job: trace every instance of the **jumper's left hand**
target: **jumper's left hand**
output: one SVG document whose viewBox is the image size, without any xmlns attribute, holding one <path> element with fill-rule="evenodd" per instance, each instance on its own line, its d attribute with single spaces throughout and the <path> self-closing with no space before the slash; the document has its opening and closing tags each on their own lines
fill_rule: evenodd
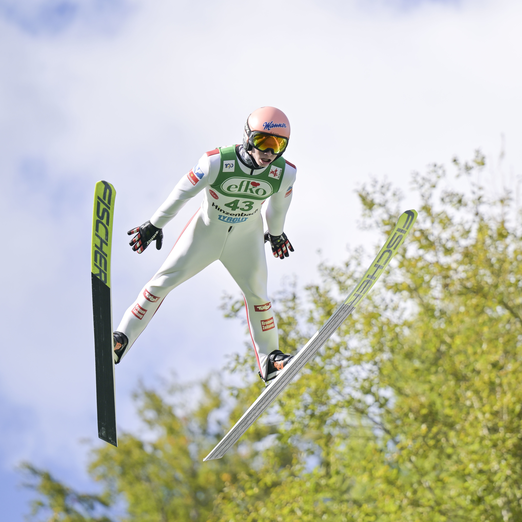
<svg viewBox="0 0 522 522">
<path fill-rule="evenodd" d="M 266 242 L 270 242 L 272 250 L 274 257 L 282 259 L 289 256 L 289 251 L 294 252 L 294 249 L 287 237 L 285 233 L 284 233 L 279 236 L 273 236 L 268 232 L 266 232 L 264 238 Z"/>
</svg>

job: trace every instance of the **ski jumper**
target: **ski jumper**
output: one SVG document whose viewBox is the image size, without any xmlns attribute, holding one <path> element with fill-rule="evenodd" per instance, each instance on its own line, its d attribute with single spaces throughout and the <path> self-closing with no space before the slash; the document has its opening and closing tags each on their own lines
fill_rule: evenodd
<svg viewBox="0 0 522 522">
<path fill-rule="evenodd" d="M 261 376 L 265 378 L 268 355 L 278 348 L 278 331 L 272 307 L 267 292 L 267 268 L 264 243 L 264 229 L 260 206 L 268 199 L 266 218 L 268 230 L 274 236 L 282 235 L 286 214 L 291 202 L 296 174 L 296 167 L 281 157 L 263 169 L 251 169 L 240 160 L 236 152 L 237 145 L 213 150 L 203 155 L 193 169 L 179 181 L 167 199 L 153 215 L 149 222 L 161 229 L 176 215 L 189 199 L 204 191 L 204 197 L 200 208 L 186 226 L 160 269 L 144 287 L 133 304 L 126 311 L 117 329 L 128 337 L 129 349 L 147 325 L 165 297 L 177 286 L 195 275 L 214 261 L 220 260 L 239 286 L 244 296 L 249 327 Z"/>
</svg>

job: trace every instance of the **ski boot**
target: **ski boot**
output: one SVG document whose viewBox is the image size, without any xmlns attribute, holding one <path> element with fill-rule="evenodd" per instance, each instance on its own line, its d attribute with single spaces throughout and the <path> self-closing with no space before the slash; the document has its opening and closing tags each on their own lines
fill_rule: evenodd
<svg viewBox="0 0 522 522">
<path fill-rule="evenodd" d="M 113 343 L 114 351 L 113 353 L 114 363 L 117 364 L 120 362 L 126 350 L 128 343 L 128 339 L 126 335 L 121 332 L 115 331 L 113 334 Z"/>
<path fill-rule="evenodd" d="M 264 380 L 266 384 L 277 376 L 278 372 L 287 366 L 293 357 L 294 356 L 285 354 L 279 350 L 275 350 L 268 355 L 267 369 L 267 374 Z"/>
</svg>

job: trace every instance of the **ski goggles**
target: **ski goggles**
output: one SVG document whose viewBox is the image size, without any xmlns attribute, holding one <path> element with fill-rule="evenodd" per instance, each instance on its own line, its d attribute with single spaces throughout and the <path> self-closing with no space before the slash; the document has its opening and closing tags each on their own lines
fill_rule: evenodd
<svg viewBox="0 0 522 522">
<path fill-rule="evenodd" d="M 253 147 L 263 152 L 270 150 L 272 150 L 275 155 L 283 153 L 286 148 L 288 144 L 288 139 L 284 137 L 268 134 L 261 132 L 254 132 L 251 136 L 250 140 Z"/>
</svg>

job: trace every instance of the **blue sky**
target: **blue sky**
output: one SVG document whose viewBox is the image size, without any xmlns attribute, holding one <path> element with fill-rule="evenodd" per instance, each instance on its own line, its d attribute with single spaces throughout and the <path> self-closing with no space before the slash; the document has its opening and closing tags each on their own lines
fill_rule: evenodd
<svg viewBox="0 0 522 522">
<path fill-rule="evenodd" d="M 36 37 L 46 37 L 63 34 L 77 24 L 84 24 L 86 31 L 93 33 L 98 33 L 104 30 L 109 34 L 118 30 L 125 22 L 132 9 L 134 3 L 127 0 L 43 0 L 26 0 L 22 3 L 15 0 L 1 0 L 0 5 L 0 12 L 6 22 L 15 26 L 27 34 Z"/>
<path fill-rule="evenodd" d="M 193 201 L 165 230 L 165 249 L 137 256 L 130 251 L 126 231 L 148 219 L 177 182 L 206 150 L 239 141 L 247 114 L 261 105 L 277 105 L 289 115 L 293 131 L 287 158 L 298 166 L 298 182 L 285 229 L 297 251 L 282 263 L 269 259 L 271 293 L 295 274 L 303 285 L 315 279 L 318 261 L 342 262 L 349 247 L 376 245 L 379 237 L 356 230 L 360 209 L 353 190 L 371 176 L 386 177 L 405 190 L 404 209 L 417 204 L 407 188 L 413 171 L 424 171 L 431 162 L 450 164 L 454 155 L 467 160 L 480 147 L 498 169 L 490 171 L 492 191 L 520 177 L 522 162 L 520 111 L 522 34 L 519 29 L 522 7 L 518 0 L 409 1 L 405 0 L 290 0 L 278 3 L 278 17 L 259 11 L 258 4 L 234 0 L 207 2 L 155 0 L 70 1 L 0 0 L 0 164 L 3 186 L 0 196 L 0 215 L 5 225 L 4 286 L 4 332 L 0 373 L 0 501 L 6 521 L 22 522 L 28 494 L 17 486 L 23 479 L 13 468 L 26 459 L 80 489 L 92 488 L 84 469 L 89 445 L 97 445 L 95 409 L 89 262 L 91 216 L 94 182 L 105 178 L 117 187 L 113 267 L 113 294 L 115 323 L 162 261 L 200 201 Z M 117 372 L 118 422 L 122 430 L 138 426 L 130 395 L 140 379 L 150 384 L 183 366 L 185 379 L 199 378 L 222 366 L 230 354 L 241 350 L 246 338 L 241 324 L 224 320 L 218 307 L 224 292 L 237 293 L 233 281 L 217 264 L 173 292 Z M 504 162 L 497 161 L 504 146 Z"/>
</svg>

